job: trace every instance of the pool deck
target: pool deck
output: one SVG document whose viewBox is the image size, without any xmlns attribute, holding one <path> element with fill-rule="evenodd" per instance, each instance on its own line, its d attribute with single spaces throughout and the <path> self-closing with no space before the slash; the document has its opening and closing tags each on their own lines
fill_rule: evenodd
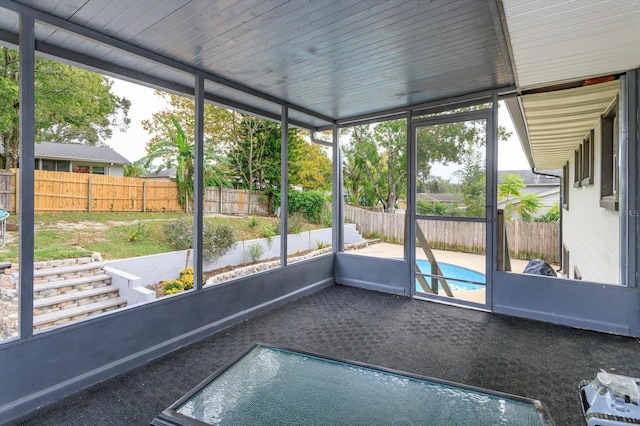
<svg viewBox="0 0 640 426">
<path fill-rule="evenodd" d="M 339 285 L 332 286 L 210 336 L 116 377 L 96 385 L 34 412 L 15 424 L 32 425 L 148 425 L 153 418 L 208 376 L 250 345 L 257 342 L 322 354 L 541 400 L 546 405 L 557 426 L 584 425 L 578 393 L 578 383 L 584 379 L 592 379 L 600 369 L 636 377 L 640 376 L 640 344 L 636 339 L 610 335 L 460 308 Z"/>
<path fill-rule="evenodd" d="M 465 267 L 484 274 L 486 270 L 486 259 L 484 255 L 465 253 L 452 251 L 436 250 L 432 250 L 437 261 Z M 404 256 L 404 246 L 398 244 L 382 243 L 371 244 L 361 249 L 346 252 L 350 254 L 388 258 L 398 258 L 402 259 Z M 528 264 L 528 260 L 511 259 L 512 272 L 522 272 Z M 426 255 L 419 249 L 416 254 L 418 259 L 427 259 Z"/>
<path fill-rule="evenodd" d="M 486 257 L 482 255 L 451 251 L 437 250 L 432 250 L 437 261 L 467 268 L 485 274 L 486 268 Z M 380 242 L 380 243 L 371 244 L 361 249 L 349 251 L 346 253 L 357 255 L 386 258 L 398 258 L 402 259 L 404 256 L 404 247 L 403 245 Z M 456 299 L 484 304 L 486 299 L 484 289 L 478 290 L 458 290 L 453 292 Z M 517 272 L 522 272 L 528 264 L 529 260 L 510 259 L 512 271 Z M 418 259 L 428 259 L 422 250 L 418 250 L 416 254 Z M 556 270 L 557 265 L 553 265 Z"/>
</svg>

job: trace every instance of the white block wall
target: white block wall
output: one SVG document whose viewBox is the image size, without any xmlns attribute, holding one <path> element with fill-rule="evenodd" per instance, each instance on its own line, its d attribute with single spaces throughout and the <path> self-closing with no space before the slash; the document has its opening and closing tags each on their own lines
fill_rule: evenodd
<svg viewBox="0 0 640 426">
<path fill-rule="evenodd" d="M 563 243 L 570 253 L 570 264 L 569 277 L 574 278 L 574 266 L 577 266 L 582 276 L 583 280 L 611 284 L 620 284 L 619 275 L 620 253 L 620 225 L 619 212 L 603 208 L 599 206 L 600 194 L 601 168 L 600 161 L 602 144 L 600 122 L 594 125 L 594 137 L 595 141 L 594 150 L 594 184 L 577 188 L 573 187 L 575 168 L 573 155 L 569 162 L 569 211 L 563 209 Z"/>
</svg>

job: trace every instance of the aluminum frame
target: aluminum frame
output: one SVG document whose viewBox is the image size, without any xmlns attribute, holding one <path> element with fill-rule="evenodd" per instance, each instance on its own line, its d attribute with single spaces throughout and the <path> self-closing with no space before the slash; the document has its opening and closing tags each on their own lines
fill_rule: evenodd
<svg viewBox="0 0 640 426">
<path fill-rule="evenodd" d="M 495 187 L 497 174 L 497 150 L 495 149 L 497 133 L 497 95 L 493 94 L 492 108 L 482 110 L 411 120 L 408 129 L 410 135 L 410 150 L 411 166 L 409 170 L 413 169 L 409 179 L 412 183 L 409 185 L 414 203 L 416 198 L 417 179 L 417 144 L 416 133 L 418 128 L 448 123 L 475 120 L 485 120 L 486 126 L 486 149 L 485 153 L 486 175 L 485 189 L 486 193 L 485 218 L 446 217 L 418 215 L 413 206 L 409 223 L 410 231 L 406 231 L 407 239 L 405 245 L 411 244 L 409 248 L 411 253 L 409 257 L 412 266 L 416 261 L 416 246 L 410 242 L 415 241 L 417 219 L 423 219 L 462 222 L 472 222 L 485 223 L 485 274 L 486 280 L 484 304 L 420 293 L 415 290 L 416 269 L 411 266 L 410 282 L 412 295 L 431 300 L 437 300 L 445 303 L 491 310 L 493 305 L 493 278 L 494 264 L 497 269 L 497 249 L 494 225 L 497 217 L 497 191 Z M 409 239 L 412 235 L 414 239 Z"/>
</svg>

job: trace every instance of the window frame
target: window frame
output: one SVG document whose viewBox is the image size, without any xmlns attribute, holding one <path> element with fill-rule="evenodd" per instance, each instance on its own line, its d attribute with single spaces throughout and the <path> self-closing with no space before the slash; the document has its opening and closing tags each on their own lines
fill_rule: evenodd
<svg viewBox="0 0 640 426">
<path fill-rule="evenodd" d="M 582 185 L 582 145 L 581 143 L 574 152 L 574 182 L 573 184 L 574 188 L 580 188 Z"/>
<path fill-rule="evenodd" d="M 569 272 L 570 268 L 570 252 L 565 244 L 563 244 L 562 247 L 562 267 L 561 272 L 562 270 L 562 275 L 567 278 L 570 278 Z"/>
<path fill-rule="evenodd" d="M 610 105 L 600 117 L 601 141 L 601 152 L 600 159 L 601 163 L 600 172 L 601 176 L 600 181 L 600 207 L 610 210 L 619 211 L 619 163 L 619 114 L 618 97 L 617 95 Z"/>
<path fill-rule="evenodd" d="M 565 210 L 569 210 L 569 196 L 570 192 L 569 183 L 569 170 L 570 164 L 568 160 L 563 167 L 562 190 L 562 206 Z"/>
<path fill-rule="evenodd" d="M 582 166 L 581 171 L 582 175 L 581 186 L 589 186 L 594 184 L 594 131 L 592 128 L 583 142 L 581 151 L 582 155 Z"/>
</svg>

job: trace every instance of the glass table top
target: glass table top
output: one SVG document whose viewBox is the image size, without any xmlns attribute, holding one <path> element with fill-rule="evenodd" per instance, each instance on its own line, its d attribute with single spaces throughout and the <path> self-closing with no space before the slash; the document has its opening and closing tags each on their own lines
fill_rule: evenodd
<svg viewBox="0 0 640 426">
<path fill-rule="evenodd" d="M 256 345 L 235 362 L 212 376 L 162 414 L 174 421 L 157 424 L 304 425 L 353 425 L 357 424 L 412 425 L 552 425 L 542 405 L 538 401 L 382 369 L 370 366 L 260 345 Z"/>
</svg>

